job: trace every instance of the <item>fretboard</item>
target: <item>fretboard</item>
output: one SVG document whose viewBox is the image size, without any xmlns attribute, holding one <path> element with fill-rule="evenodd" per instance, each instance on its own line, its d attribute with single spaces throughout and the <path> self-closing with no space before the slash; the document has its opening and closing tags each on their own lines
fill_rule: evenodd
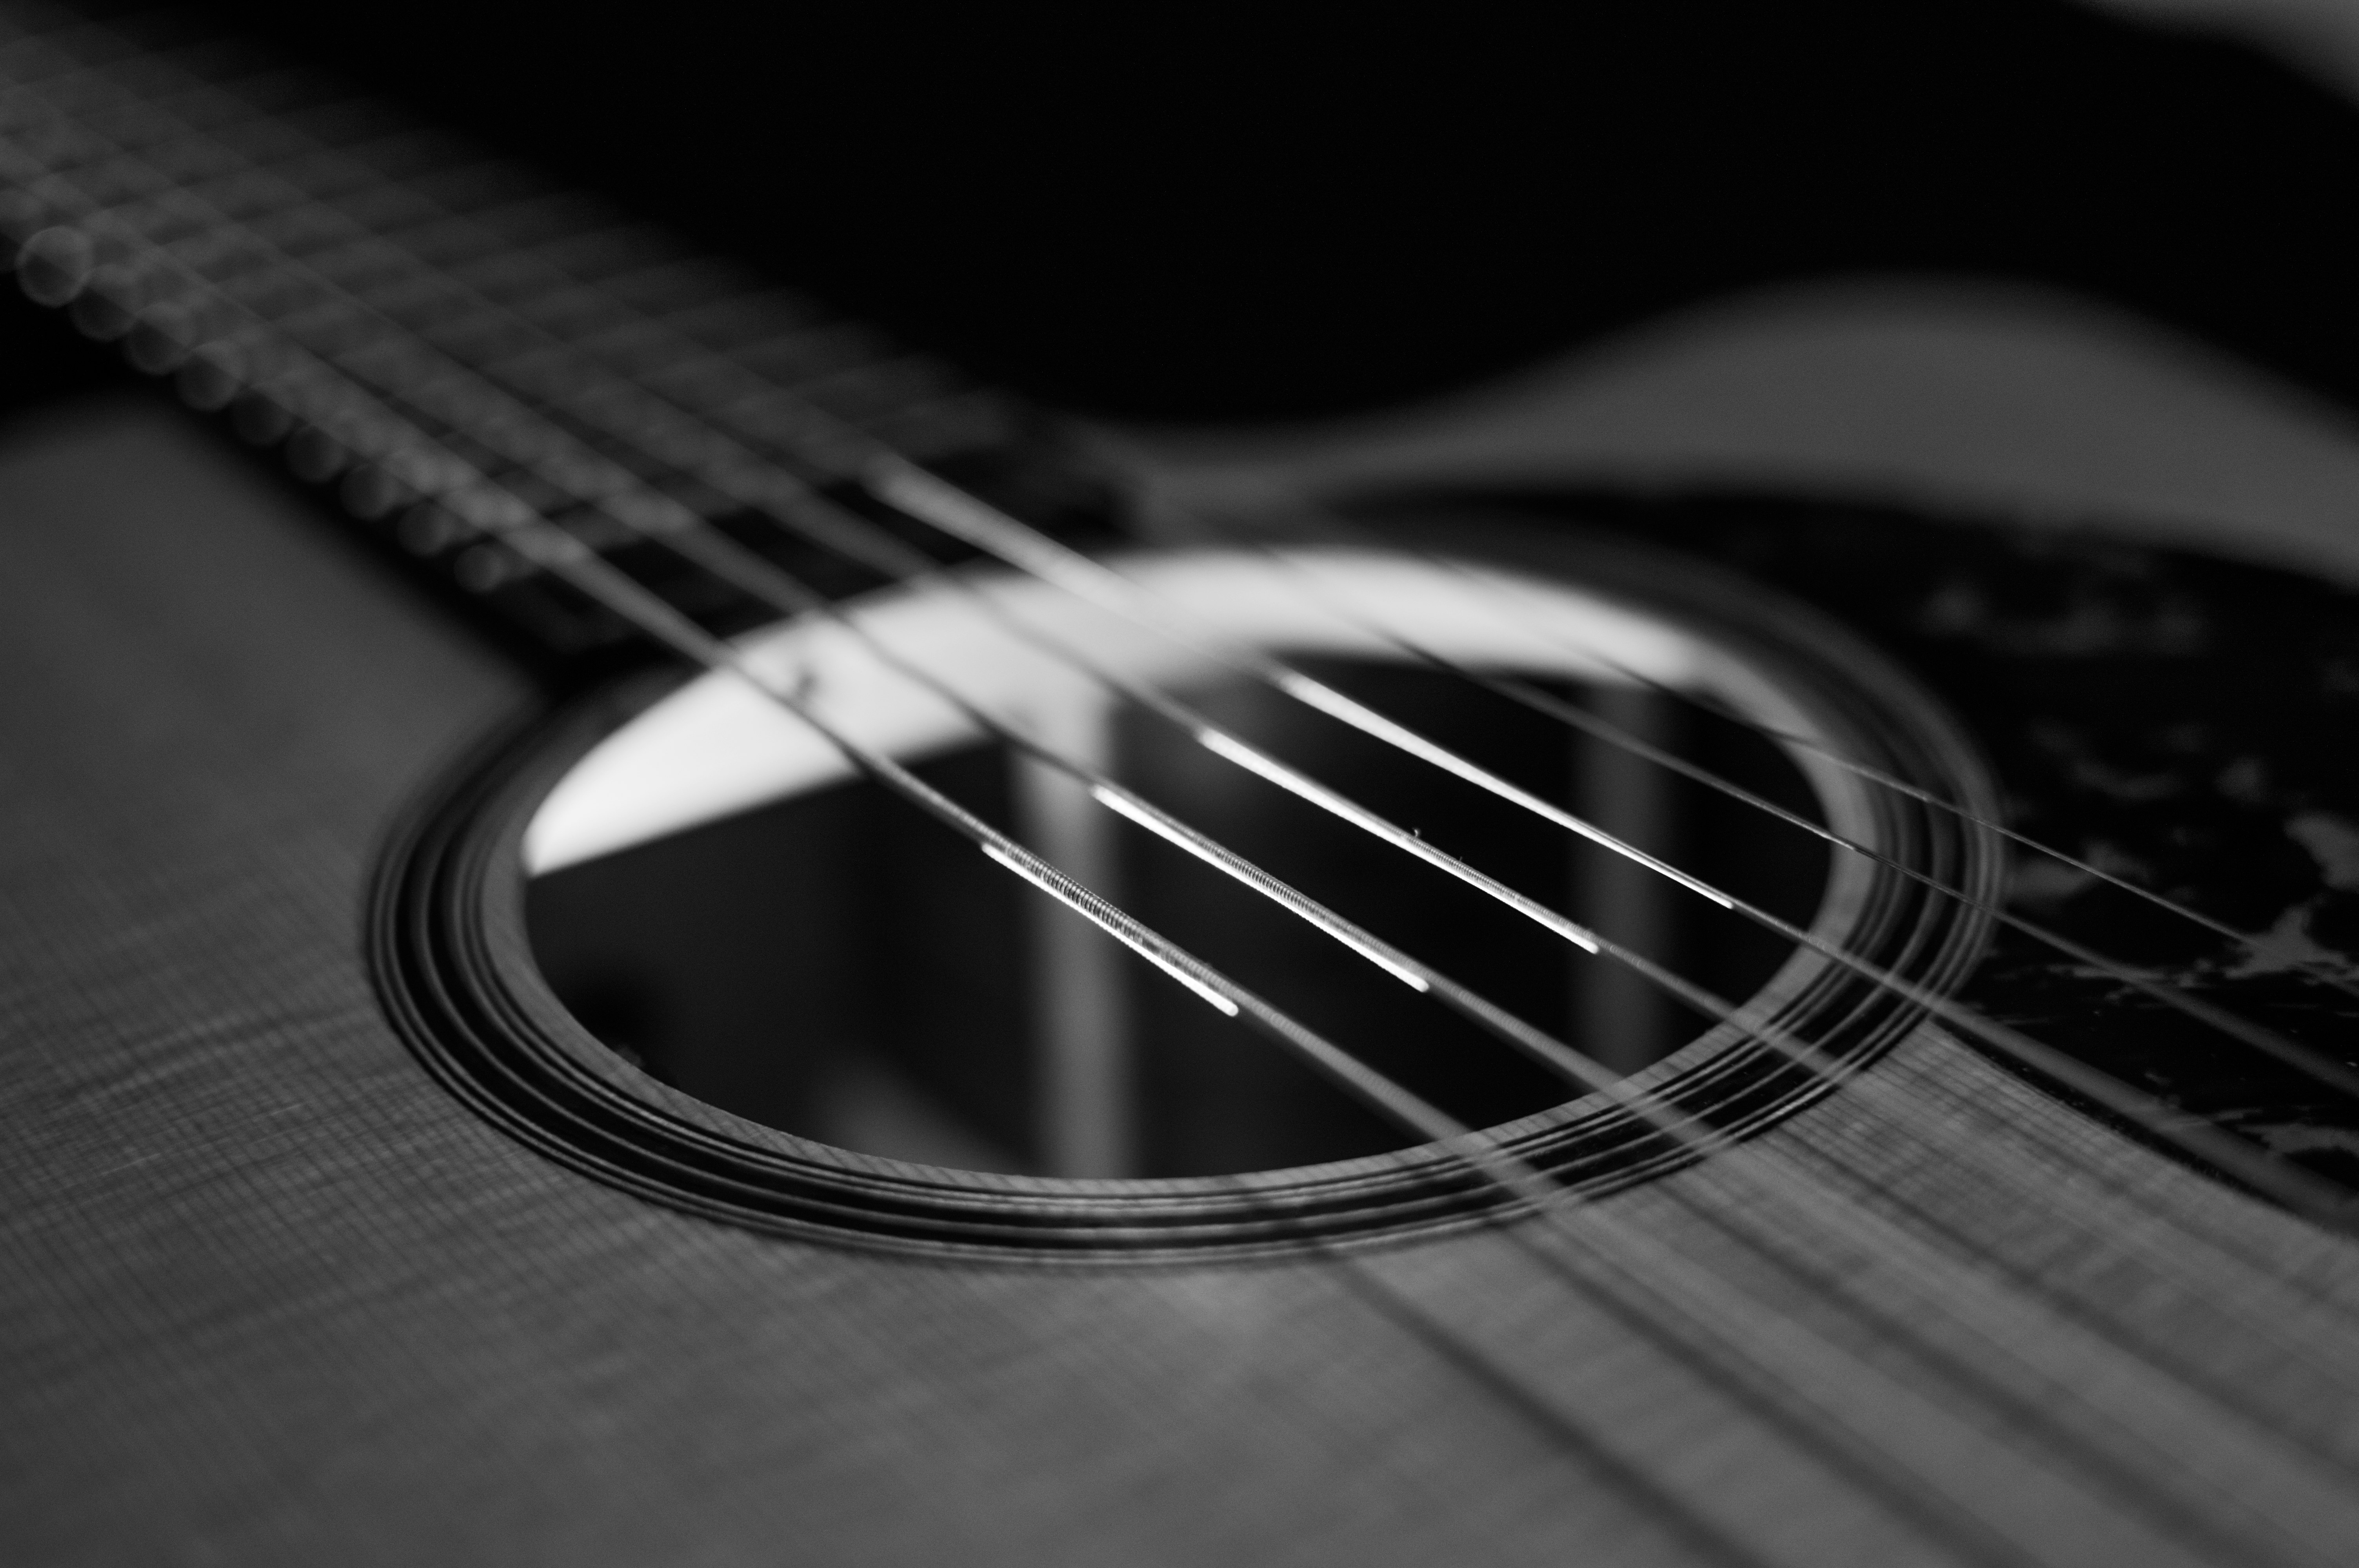
<svg viewBox="0 0 2359 1568">
<path fill-rule="evenodd" d="M 704 625 L 723 632 L 777 615 L 804 592 L 837 594 L 926 568 L 969 547 L 911 526 L 873 493 L 878 463 L 922 465 L 1044 510 L 1088 509 L 1093 482 L 1072 468 L 1043 422 L 1016 401 L 777 287 L 326 83 L 246 54 L 13 4 L 0 8 L 0 251 L 33 299 L 68 310 L 77 327 L 284 457 L 299 479 L 332 489 L 345 509 L 558 651 L 625 637 L 630 628 L 545 570 L 549 524 L 582 549 L 618 561 Z"/>
</svg>

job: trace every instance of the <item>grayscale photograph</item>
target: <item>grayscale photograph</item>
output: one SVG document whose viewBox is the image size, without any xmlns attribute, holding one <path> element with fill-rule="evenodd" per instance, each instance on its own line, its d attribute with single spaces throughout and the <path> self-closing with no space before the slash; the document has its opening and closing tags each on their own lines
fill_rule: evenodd
<svg viewBox="0 0 2359 1568">
<path fill-rule="evenodd" d="M 552 6 L 527 0 L 0 0 L 0 1558 L 13 1568 L 2348 1568 L 2359 1556 L 2359 0 L 1626 0 L 1570 7 L 1045 8 L 810 0 Z"/>
</svg>

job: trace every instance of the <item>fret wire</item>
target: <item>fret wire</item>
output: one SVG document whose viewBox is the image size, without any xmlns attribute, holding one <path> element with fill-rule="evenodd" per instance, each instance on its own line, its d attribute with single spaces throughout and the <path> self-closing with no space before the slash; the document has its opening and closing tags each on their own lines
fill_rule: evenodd
<svg viewBox="0 0 2359 1568">
<path fill-rule="evenodd" d="M 367 250 L 375 243 L 388 239 L 398 244 L 400 235 L 372 234 L 364 232 L 349 237 L 350 249 Z M 714 301 L 708 298 L 698 298 L 691 308 L 699 311 L 709 310 L 717 305 L 725 306 L 734 303 L 730 301 Z M 321 155 L 315 150 L 293 155 L 297 161 L 311 157 L 315 162 Z M 453 215 L 451 219 L 441 220 L 456 226 L 468 222 L 463 215 Z M 299 205 L 302 198 L 315 196 L 314 192 L 298 190 L 298 202 L 287 204 L 291 208 Z M 249 169 L 237 170 L 237 178 L 251 180 L 255 171 Z M 779 341 L 790 341 L 793 334 L 780 334 Z M 518 205 L 529 205 L 533 198 L 527 196 Z M 273 235 L 273 240 L 286 248 L 282 238 Z M 305 258 L 318 263 L 317 255 Z M 840 328 L 839 330 L 856 330 L 856 329 Z M 570 243 L 576 236 L 565 236 Z M 299 249 L 292 254 L 302 254 Z"/>
<path fill-rule="evenodd" d="M 147 115 L 152 122 L 159 113 L 183 123 L 157 128 L 157 140 L 183 146 L 200 145 L 187 134 L 191 128 L 199 131 L 231 161 L 227 174 L 245 181 L 263 172 L 277 173 L 295 188 L 299 200 L 289 207 L 332 203 L 334 193 L 308 187 L 271 158 L 257 159 L 221 139 L 236 126 L 191 124 L 168 103 L 146 103 L 124 104 L 126 113 Z M 414 203 L 421 199 L 386 181 L 383 173 L 362 167 L 358 161 L 366 152 L 308 143 L 287 144 L 283 139 L 277 153 L 286 164 L 318 163 L 334 157 L 354 174 L 354 184 L 375 193 L 405 195 Z M 437 222 L 471 221 L 479 227 L 513 219 L 516 213 L 557 200 L 539 188 L 528 187 L 516 197 L 488 212 L 463 213 L 446 207 L 436 213 Z M 237 107 L 239 118 L 267 121 L 267 117 L 223 93 L 200 89 Z M 518 178 L 510 167 L 496 160 L 478 159 L 467 167 L 499 172 L 513 181 Z M 569 232 L 562 237 L 570 243 L 580 236 Z M 415 135 L 387 140 L 421 141 Z M 366 100 L 352 100 L 352 106 L 365 105 Z M 398 239 L 397 233 L 384 233 L 385 238 Z"/>
<path fill-rule="evenodd" d="M 552 456 L 565 462 L 564 471 L 544 471 L 544 476 L 575 490 L 589 492 L 584 497 L 611 504 L 616 492 L 627 487 L 621 475 L 582 449 L 570 449 L 560 436 L 552 455 L 548 437 L 557 434 L 544 427 L 539 438 L 523 446 L 512 442 L 504 449 L 506 455 L 548 470 Z M 407 391 L 413 402 L 421 395 L 436 397 L 436 412 L 454 424 L 480 423 L 486 411 L 481 407 L 453 409 L 448 401 L 447 387 L 439 385 L 434 379 L 419 379 L 416 373 L 419 367 L 414 354 L 398 354 L 394 374 L 384 379 L 384 389 Z M 520 410 L 506 410 L 510 416 Z"/>
<path fill-rule="evenodd" d="M 766 302 L 758 297 L 744 302 L 697 298 L 681 315 L 723 309 L 761 308 Z M 779 334 L 765 342 L 748 346 L 752 353 L 788 350 L 798 337 L 808 335 L 792 330 Z M 851 338 L 864 334 L 864 330 L 846 324 L 828 323 L 818 330 L 822 333 L 838 333 Z M 875 373 L 876 365 L 854 365 L 842 367 L 832 374 L 851 377 Z M 390 239 L 398 244 L 400 235 L 374 236 L 364 233 L 353 237 L 352 243 L 355 249 L 367 249 L 373 239 Z M 919 356 L 905 356 L 912 369 L 929 363 Z M 693 324 L 684 320 L 675 323 L 679 329 L 693 332 Z M 598 291 L 590 287 L 580 292 L 595 297 Z M 825 379 L 814 374 L 812 382 Z"/>
<path fill-rule="evenodd" d="M 399 235 L 374 236 L 364 234 L 354 239 L 355 245 L 365 246 L 371 238 L 392 238 L 397 243 Z M 298 154 L 289 155 L 300 157 L 316 157 L 320 156 L 317 149 L 309 149 Z M 726 303 L 708 300 L 699 300 L 696 308 L 700 309 L 710 308 L 716 303 Z M 520 204 L 529 204 L 531 198 L 527 195 Z M 856 332 L 856 329 L 847 327 L 841 330 Z"/>
<path fill-rule="evenodd" d="M 222 200 L 217 188 L 254 187 L 257 181 L 275 180 L 295 199 L 282 205 L 289 216 L 316 218 L 322 210 L 338 211 L 337 203 L 361 197 L 397 199 L 413 209 L 427 206 L 432 217 L 419 225 L 464 221 L 484 231 L 503 222 L 528 230 L 516 221 L 548 200 L 536 189 L 479 211 L 464 211 L 441 204 L 426 202 L 343 151 L 313 144 L 280 148 L 278 157 L 259 157 L 235 146 L 222 128 L 189 124 L 171 113 L 142 104 L 141 109 L 168 122 L 155 125 L 149 145 L 157 148 L 210 148 L 219 172 L 209 179 L 179 181 L 179 186 L 209 198 L 244 221 L 260 222 L 268 219 L 237 211 L 244 204 Z M 342 168 L 350 176 L 345 182 L 302 178 L 304 164 Z M 147 153 L 149 147 L 128 140 L 117 143 L 125 153 Z M 377 231 L 382 238 L 397 241 L 403 232 L 397 228 Z M 506 167 L 485 161 L 483 168 Z"/>
</svg>

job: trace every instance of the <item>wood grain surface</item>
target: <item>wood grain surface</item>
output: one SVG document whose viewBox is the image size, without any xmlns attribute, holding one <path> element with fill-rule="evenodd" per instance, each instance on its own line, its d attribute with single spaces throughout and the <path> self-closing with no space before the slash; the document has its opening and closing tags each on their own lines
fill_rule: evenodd
<svg viewBox="0 0 2359 1568">
<path fill-rule="evenodd" d="M 0 449 L 0 1051 L 5 1051 L 4 1550 L 22 1563 L 1774 1563 L 2347 1561 L 2359 1548 L 2359 1267 L 2350 1247 L 2114 1140 L 1928 1031 L 1877 1072 L 1916 1108 L 1903 1119 L 1843 1094 L 1734 1157 L 1538 1225 L 1376 1253 L 1250 1267 L 979 1267 L 880 1258 L 748 1235 L 655 1208 L 536 1158 L 475 1119 L 427 1078 L 378 1014 L 359 953 L 370 858 L 401 808 L 484 729 L 536 699 L 527 683 L 290 498 L 162 406 L 135 401 L 57 412 Z M 1789 1202 L 1798 1184 L 1843 1195 L 1840 1207 Z"/>
</svg>

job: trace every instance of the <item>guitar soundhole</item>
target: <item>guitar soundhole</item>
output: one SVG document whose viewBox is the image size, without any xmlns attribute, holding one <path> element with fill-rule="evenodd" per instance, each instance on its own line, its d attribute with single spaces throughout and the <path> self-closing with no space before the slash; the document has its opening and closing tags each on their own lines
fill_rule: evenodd
<svg viewBox="0 0 2359 1568">
<path fill-rule="evenodd" d="M 1197 1177 L 1347 1160 L 1417 1142 L 1242 1022 L 1207 1007 L 1154 968 L 873 784 L 846 783 L 532 879 L 526 903 L 532 950 L 556 995 L 601 1041 L 665 1084 L 760 1123 L 847 1149 L 927 1164 L 1049 1176 Z M 1185 946 L 1470 1126 L 1510 1123 L 1572 1098 L 1565 1080 L 1219 871 L 1100 809 L 1065 779 L 997 745 L 967 748 L 921 763 L 921 776 Z M 1321 902 L 1546 1031 L 1625 1073 L 1658 1062 L 1715 1022 L 1450 876 L 1374 842 L 1359 829 L 1229 765 L 1161 719 L 1128 703 L 1090 716 L 1104 771 Z M 1727 997 L 1751 997 L 1791 957 L 1793 944 L 1559 827 L 1247 681 L 1180 691 L 1194 709 L 1315 777 L 1348 780 L 1354 798 L 1514 886 Z M 1826 890 L 1826 846 L 1713 792 L 1448 673 L 1371 663 L 1300 659 L 1295 666 L 1713 884 L 1808 925 Z M 1821 817 L 1810 784 L 1781 749 L 1742 727 L 1632 688 L 1554 683 L 1547 690 L 1816 821 Z"/>
<path fill-rule="evenodd" d="M 1148 634 L 1035 580 L 993 576 L 882 596 L 751 639 L 743 656 L 769 683 L 1272 1007 L 1574 1192 L 1604 1192 L 1697 1159 L 1699 1130 L 1743 1138 L 1822 1096 L 1916 1025 L 1922 1010 L 1865 971 L 1946 988 L 1973 962 L 2000 858 L 1973 819 L 1993 815 L 1978 764 L 1934 705 L 1864 648 L 1756 592 L 1627 548 L 1511 538 L 1455 562 L 1410 552 L 1161 553 L 1120 563 L 1194 634 Z M 589 702 L 468 773 L 390 860 L 376 931 L 387 1002 L 433 1070 L 481 1112 L 564 1162 L 663 1202 L 757 1227 L 898 1247 L 1085 1255 L 1288 1249 L 1481 1223 L 1510 1204 L 1495 1182 L 1445 1146 L 1406 1135 L 1253 1022 L 1146 957 L 848 762 L 842 750 L 731 674 L 643 681 Z M 1509 1039 L 1517 1030 L 1570 1046 L 1648 1106 L 1581 1087 Z M 1810 935 L 1800 944 L 1641 863 L 1647 856 Z M 1684 996 L 1584 946 L 1588 931 L 1683 979 Z M 1828 762 L 1831 752 L 1966 806 L 1962 816 Z"/>
</svg>

